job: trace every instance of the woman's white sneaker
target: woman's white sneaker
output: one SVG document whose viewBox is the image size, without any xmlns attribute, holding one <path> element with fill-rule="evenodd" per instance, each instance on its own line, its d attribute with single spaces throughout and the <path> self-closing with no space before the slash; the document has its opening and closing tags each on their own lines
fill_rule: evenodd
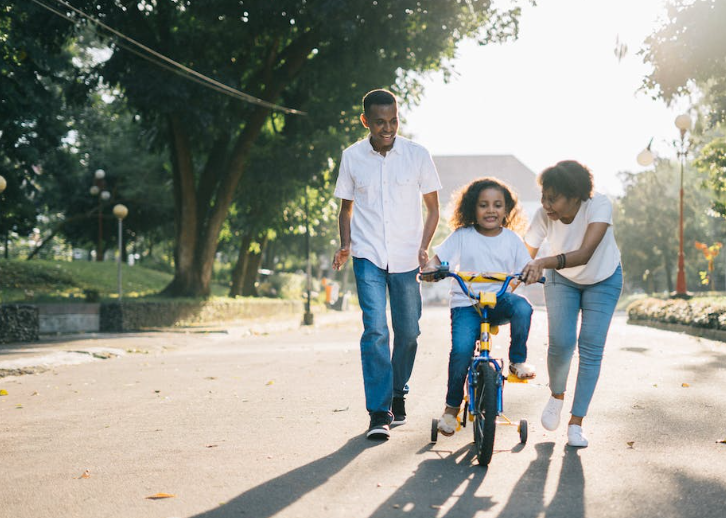
<svg viewBox="0 0 726 518">
<path fill-rule="evenodd" d="M 588 446 L 588 440 L 584 434 L 581 426 L 573 424 L 568 426 L 568 443 L 570 446 L 583 448 Z"/>
<path fill-rule="evenodd" d="M 561 412 L 564 404 L 564 400 L 553 398 L 555 397 L 550 397 L 543 411 L 541 418 L 541 425 L 547 430 L 552 431 L 556 430 L 559 424 Z"/>
</svg>

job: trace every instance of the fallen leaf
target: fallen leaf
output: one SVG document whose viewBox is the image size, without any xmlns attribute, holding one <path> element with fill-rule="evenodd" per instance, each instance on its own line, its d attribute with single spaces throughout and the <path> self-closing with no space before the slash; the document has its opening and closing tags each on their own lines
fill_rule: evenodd
<svg viewBox="0 0 726 518">
<path fill-rule="evenodd" d="M 21 409 L 23 408 L 23 405 L 22 404 L 18 404 L 17 403 L 16 408 Z"/>
<path fill-rule="evenodd" d="M 89 470 L 85 470 L 83 474 L 80 476 L 76 478 L 78 479 L 87 479 L 91 477 Z"/>
<path fill-rule="evenodd" d="M 274 380 L 271 380 L 267 382 L 266 385 L 272 385 L 274 384 Z"/>
<path fill-rule="evenodd" d="M 35 391 L 31 394 L 31 396 L 35 396 L 39 395 L 39 392 Z"/>
<path fill-rule="evenodd" d="M 726 439 L 722 439 L 724 440 L 717 441 L 717 443 L 726 444 Z"/>
<path fill-rule="evenodd" d="M 211 444 L 209 445 L 204 446 L 207 448 L 214 448 L 218 446 L 219 445 L 213 444 Z"/>
<path fill-rule="evenodd" d="M 391 506 L 395 509 L 399 509 L 401 507 L 400 504 L 394 504 Z"/>
<path fill-rule="evenodd" d="M 157 494 L 145 497 L 147 498 L 145 499 L 150 499 L 155 500 L 159 499 L 172 498 L 176 496 L 177 495 L 165 493 L 157 493 Z"/>
<path fill-rule="evenodd" d="M 630 441 L 626 443 L 629 447 L 630 448 L 632 449 L 634 444 L 634 441 Z"/>
<path fill-rule="evenodd" d="M 691 386 L 687 383 L 682 383 L 682 387 L 687 388 Z"/>
<path fill-rule="evenodd" d="M 8 392 L 4 389 L 0 389 L 0 396 L 7 396 L 8 394 Z"/>
<path fill-rule="evenodd" d="M 333 412 L 341 412 L 348 411 L 349 409 L 349 405 L 348 407 L 335 409 L 334 408 Z"/>
</svg>

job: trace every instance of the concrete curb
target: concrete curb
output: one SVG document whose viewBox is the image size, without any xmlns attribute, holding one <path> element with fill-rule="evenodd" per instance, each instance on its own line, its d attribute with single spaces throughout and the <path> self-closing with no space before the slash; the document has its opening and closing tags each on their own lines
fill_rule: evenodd
<svg viewBox="0 0 726 518">
<path fill-rule="evenodd" d="M 628 319 L 627 323 L 631 325 L 636 325 L 664 330 L 674 332 L 684 333 L 689 335 L 716 341 L 726 342 L 726 330 L 697 327 L 673 323 L 667 323 L 649 320 L 638 320 Z"/>
</svg>

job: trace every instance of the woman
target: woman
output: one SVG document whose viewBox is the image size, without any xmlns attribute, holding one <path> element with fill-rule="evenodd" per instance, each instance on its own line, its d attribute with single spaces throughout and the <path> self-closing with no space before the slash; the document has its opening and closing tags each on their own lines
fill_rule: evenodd
<svg viewBox="0 0 726 518">
<path fill-rule="evenodd" d="M 545 297 L 548 315 L 549 343 L 547 363 L 551 396 L 543 412 L 541 421 L 544 428 L 552 431 L 558 427 L 563 406 L 567 379 L 576 344 L 579 354 L 579 364 L 573 404 L 568 429 L 568 445 L 585 448 L 589 443 L 582 429 L 582 421 L 586 414 L 596 386 L 608 330 L 616 304 L 622 289 L 622 272 L 620 264 L 620 253 L 615 242 L 612 225 L 612 204 L 603 194 L 593 193 L 592 175 L 586 167 L 575 161 L 562 161 L 544 171 L 538 179 L 542 189 L 541 208 L 537 211 L 525 236 L 525 243 L 533 259 L 546 237 L 553 255 L 535 259 L 522 269 L 527 283 L 537 282 L 546 268 Z M 582 320 L 578 339 L 577 324 L 580 314 Z"/>
</svg>

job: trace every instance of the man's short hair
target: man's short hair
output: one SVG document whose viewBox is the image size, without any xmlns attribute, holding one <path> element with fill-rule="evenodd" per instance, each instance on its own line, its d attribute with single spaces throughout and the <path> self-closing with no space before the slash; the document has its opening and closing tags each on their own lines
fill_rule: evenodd
<svg viewBox="0 0 726 518">
<path fill-rule="evenodd" d="M 383 89 L 376 89 L 367 93 L 363 98 L 363 103 L 364 113 L 368 115 L 371 105 L 386 105 L 397 104 L 396 98 L 390 91 Z"/>
</svg>

